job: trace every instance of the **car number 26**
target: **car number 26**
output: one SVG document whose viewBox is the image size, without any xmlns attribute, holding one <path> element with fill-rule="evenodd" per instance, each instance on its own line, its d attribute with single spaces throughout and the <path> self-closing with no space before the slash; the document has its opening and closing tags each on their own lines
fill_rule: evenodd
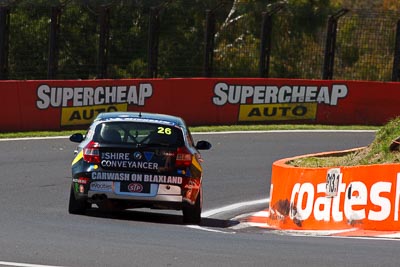
<svg viewBox="0 0 400 267">
<path fill-rule="evenodd" d="M 171 135 L 172 133 L 172 129 L 170 128 L 158 127 L 158 129 L 157 133 L 160 134 L 165 135 L 163 134 L 167 135 Z"/>
</svg>

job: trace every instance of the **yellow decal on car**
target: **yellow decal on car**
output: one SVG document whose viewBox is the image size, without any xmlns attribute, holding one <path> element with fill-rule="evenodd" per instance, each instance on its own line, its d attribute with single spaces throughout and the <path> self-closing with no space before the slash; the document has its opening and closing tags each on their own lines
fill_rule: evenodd
<svg viewBox="0 0 400 267">
<path fill-rule="evenodd" d="M 83 151 L 80 151 L 76 156 L 73 161 L 71 165 L 73 165 L 77 163 L 77 162 L 83 158 Z"/>
</svg>

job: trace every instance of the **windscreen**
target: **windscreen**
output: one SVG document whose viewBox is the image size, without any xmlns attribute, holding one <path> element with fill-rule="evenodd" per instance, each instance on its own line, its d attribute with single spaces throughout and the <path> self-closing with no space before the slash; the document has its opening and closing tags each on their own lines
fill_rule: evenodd
<svg viewBox="0 0 400 267">
<path fill-rule="evenodd" d="M 177 127 L 169 125 L 153 123 L 135 122 L 103 122 L 96 127 L 93 140 L 100 143 L 111 144 L 132 144 L 138 146 L 157 146 L 176 147 L 183 146 L 184 142 L 183 141 L 182 131 Z"/>
</svg>

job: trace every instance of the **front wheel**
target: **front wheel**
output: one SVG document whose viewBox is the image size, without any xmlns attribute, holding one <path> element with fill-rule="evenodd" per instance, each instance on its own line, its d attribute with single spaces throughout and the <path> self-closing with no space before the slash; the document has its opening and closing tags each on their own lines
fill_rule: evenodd
<svg viewBox="0 0 400 267">
<path fill-rule="evenodd" d="M 73 185 L 71 185 L 69 202 L 69 206 L 68 210 L 70 214 L 75 214 L 80 215 L 84 214 L 89 205 L 85 199 L 77 199 L 74 192 Z"/>
<path fill-rule="evenodd" d="M 184 223 L 189 224 L 200 224 L 201 220 L 202 202 L 202 190 L 200 189 L 199 193 L 196 200 L 195 205 L 192 205 L 194 206 L 188 204 L 183 207 L 183 219 Z"/>
</svg>

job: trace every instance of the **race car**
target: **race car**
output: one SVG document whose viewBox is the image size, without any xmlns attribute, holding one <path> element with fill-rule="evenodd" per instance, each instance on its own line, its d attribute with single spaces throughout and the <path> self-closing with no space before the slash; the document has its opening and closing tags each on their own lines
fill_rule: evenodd
<svg viewBox="0 0 400 267">
<path fill-rule="evenodd" d="M 79 143 L 72 164 L 72 183 L 70 191 L 69 208 L 69 214 L 84 214 L 94 203 L 99 209 L 112 210 L 118 210 L 138 208 L 170 209 L 183 211 L 183 222 L 197 224 L 201 222 L 202 199 L 202 186 L 203 170 L 201 164 L 202 158 L 198 150 L 206 150 L 211 148 L 211 144 L 206 141 L 200 141 L 195 144 L 190 132 L 183 119 L 175 116 L 160 114 L 133 112 L 111 112 L 99 114 L 90 126 L 85 136 L 79 133 L 70 136 L 70 141 Z"/>
</svg>

